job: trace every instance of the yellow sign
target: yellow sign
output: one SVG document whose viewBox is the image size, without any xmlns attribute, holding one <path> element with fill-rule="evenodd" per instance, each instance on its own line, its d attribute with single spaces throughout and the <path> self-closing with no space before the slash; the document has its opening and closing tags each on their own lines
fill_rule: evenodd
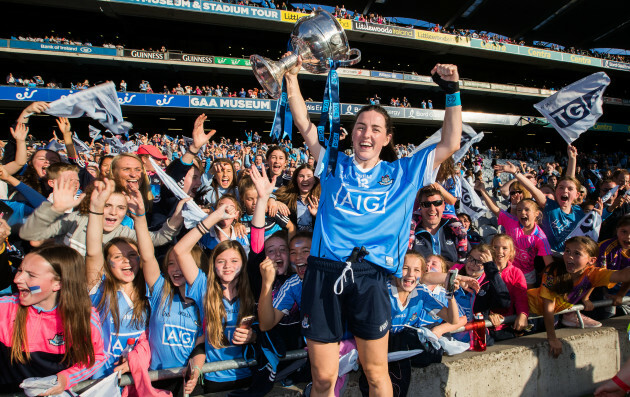
<svg viewBox="0 0 630 397">
<path fill-rule="evenodd" d="M 348 19 L 337 19 L 340 24 L 344 30 L 352 30 L 352 21 Z"/>
<path fill-rule="evenodd" d="M 470 38 L 455 35 L 445 34 L 433 32 L 422 30 L 415 30 L 415 38 L 419 40 L 428 41 L 446 44 L 470 47 Z"/>
<path fill-rule="evenodd" d="M 287 22 L 295 23 L 296 22 L 302 17 L 309 15 L 310 14 L 308 14 L 286 11 L 283 10 L 281 13 L 281 20 Z"/>
</svg>

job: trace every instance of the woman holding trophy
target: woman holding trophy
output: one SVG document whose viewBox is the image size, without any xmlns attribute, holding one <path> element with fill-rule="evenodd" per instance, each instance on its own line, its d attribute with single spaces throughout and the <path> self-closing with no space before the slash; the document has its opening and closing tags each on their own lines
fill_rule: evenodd
<svg viewBox="0 0 630 397">
<path fill-rule="evenodd" d="M 334 65 L 349 66 L 360 61 L 360 51 L 350 48 L 344 31 L 334 17 L 325 11 L 317 10 L 314 14 L 300 19 L 294 27 L 291 39 L 292 48 L 298 53 L 287 52 L 278 63 L 255 54 L 250 58 L 255 75 L 272 98 L 280 98 L 273 131 L 287 102 L 293 116 L 293 122 L 302 135 L 312 155 L 317 159 L 321 186 L 321 193 L 307 270 L 303 280 L 301 304 L 301 327 L 307 341 L 313 379 L 311 396 L 333 396 L 338 372 L 339 343 L 348 330 L 355 338 L 361 364 L 368 380 L 371 396 L 392 396 L 392 386 L 388 371 L 388 335 L 391 324 L 391 310 L 386 283 L 391 274 L 401 278 L 416 191 L 433 181 L 434 171 L 459 148 L 462 130 L 462 119 L 457 66 L 437 64 L 431 72 L 433 79 L 446 93 L 446 108 L 441 141 L 399 160 L 394 149 L 392 122 L 386 110 L 378 105 L 365 106 L 357 114 L 351 136 L 354 154 L 350 156 L 337 151 L 339 123 L 338 79 Z M 323 108 L 331 123 L 328 144 L 324 143 L 324 123 L 320 122 L 319 130 L 309 119 L 306 105 L 300 91 L 297 75 L 303 65 L 310 73 L 329 73 Z M 421 281 L 428 284 L 444 283 L 444 274 L 426 273 Z M 442 204 L 441 200 L 420 203 L 425 207 L 434 209 Z"/>
<path fill-rule="evenodd" d="M 307 272 L 304 278 L 301 307 L 303 333 L 307 340 L 313 376 L 312 396 L 332 396 L 338 370 L 339 342 L 347 329 L 355 336 L 361 364 L 369 382 L 371 395 L 391 397 L 392 391 L 387 362 L 388 334 L 391 324 L 391 313 L 386 283 L 390 273 L 400 277 L 408 240 L 408 227 L 416 192 L 425 185 L 431 183 L 433 171 L 459 148 L 462 129 L 461 103 L 459 97 L 457 66 L 437 64 L 431 72 L 435 80 L 447 93 L 446 108 L 441 141 L 405 158 L 396 160 L 391 119 L 385 109 L 377 105 L 366 106 L 358 112 L 352 132 L 353 157 L 338 152 L 333 172 L 324 171 L 320 176 L 322 189 Z M 298 63 L 284 75 L 289 104 L 294 123 L 314 157 L 319 158 L 319 169 L 331 148 L 324 148 L 318 140 L 317 127 L 310 121 L 305 103 L 299 88 L 297 75 L 302 64 L 302 58 L 298 57 Z M 427 202 L 420 205 L 439 206 L 438 202 Z"/>
</svg>

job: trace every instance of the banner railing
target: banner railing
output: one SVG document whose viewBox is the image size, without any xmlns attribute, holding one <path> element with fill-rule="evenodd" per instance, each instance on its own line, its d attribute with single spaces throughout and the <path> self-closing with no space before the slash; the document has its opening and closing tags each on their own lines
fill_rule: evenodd
<svg viewBox="0 0 630 397">
<path fill-rule="evenodd" d="M 257 365 L 256 360 L 251 360 L 237 359 L 207 363 L 202 366 L 201 372 L 205 373 L 236 369 L 250 367 Z M 183 377 L 187 367 L 177 367 L 168 369 L 149 371 L 149 378 L 153 381 Z M 574 305 L 573 307 L 554 314 L 555 315 L 576 312 L 581 329 L 585 327 L 580 312 L 584 310 L 584 305 Z M 286 353 L 286 356 L 279 360 L 283 361 L 302 359 L 307 357 L 307 352 L 304 350 L 294 350 Z M 121 376 L 119 383 L 120 386 L 125 386 L 133 384 L 133 380 L 130 375 L 126 374 Z M 99 381 L 97 380 L 88 380 L 79 383 L 73 390 L 82 390 Z M 595 308 L 612 306 L 612 299 L 592 302 Z M 500 324 L 510 324 L 515 321 L 516 315 L 505 317 Z M 466 327 L 464 325 L 451 333 L 456 333 L 466 331 Z M 630 304 L 630 297 L 624 297 L 621 304 Z M 493 325 L 489 320 L 485 320 L 486 327 L 492 327 Z M 543 316 L 528 316 L 529 320 L 541 318 Z"/>
</svg>

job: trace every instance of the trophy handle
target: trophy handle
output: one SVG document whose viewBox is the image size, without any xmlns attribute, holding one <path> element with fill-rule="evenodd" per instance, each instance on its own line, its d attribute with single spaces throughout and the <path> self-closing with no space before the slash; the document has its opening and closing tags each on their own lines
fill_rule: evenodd
<svg viewBox="0 0 630 397">
<path fill-rule="evenodd" d="M 355 48 L 351 48 L 348 53 L 350 57 L 350 59 L 340 61 L 340 66 L 344 67 L 349 66 L 351 66 L 357 64 L 361 59 L 361 51 Z M 355 56 L 355 58 L 351 57 Z"/>
</svg>

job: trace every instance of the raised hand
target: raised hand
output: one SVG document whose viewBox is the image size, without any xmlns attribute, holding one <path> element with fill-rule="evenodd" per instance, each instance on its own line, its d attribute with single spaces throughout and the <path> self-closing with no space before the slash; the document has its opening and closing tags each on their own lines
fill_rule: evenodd
<svg viewBox="0 0 630 397">
<path fill-rule="evenodd" d="M 233 204 L 223 203 L 222 205 L 217 208 L 213 214 L 216 213 L 218 217 L 219 215 L 220 220 L 227 220 L 236 218 L 238 214 L 236 208 Z"/>
<path fill-rule="evenodd" d="M 485 185 L 482 181 L 478 180 L 476 180 L 474 186 L 474 190 L 479 191 L 485 191 Z"/>
<path fill-rule="evenodd" d="M 577 153 L 577 148 L 571 145 L 568 145 L 567 148 L 567 153 L 569 158 L 571 158 L 576 159 L 577 157 L 578 151 Z"/>
<path fill-rule="evenodd" d="M 16 141 L 25 141 L 29 131 L 29 129 L 26 124 L 22 123 L 17 123 L 15 130 L 11 127 L 10 128 L 10 132 L 13 137 Z"/>
<path fill-rule="evenodd" d="M 53 203 L 52 208 L 58 212 L 65 212 L 79 205 L 85 196 L 85 193 L 81 193 L 80 197 L 76 198 L 75 197 L 77 190 L 77 181 L 72 181 L 70 176 L 63 176 L 54 180 L 53 181 Z"/>
<path fill-rule="evenodd" d="M 105 204 L 115 189 L 115 181 L 106 178 L 102 181 L 94 181 L 94 189 L 91 195 L 90 202 L 90 211 L 102 213 L 104 208 Z"/>
<path fill-rule="evenodd" d="M 506 164 L 500 165 L 496 165 L 494 166 L 494 170 L 505 173 L 509 173 L 514 174 L 518 172 L 518 168 L 513 164 L 510 162 L 506 162 Z"/>
<path fill-rule="evenodd" d="M 295 66 L 288 70 L 286 74 L 288 75 L 295 76 L 298 74 L 301 68 L 302 64 L 302 58 L 299 54 L 298 56 L 297 63 L 296 62 Z M 293 54 L 291 53 L 293 52 L 288 52 L 284 54 L 281 58 L 285 58 Z"/>
<path fill-rule="evenodd" d="M 262 278 L 262 286 L 266 286 L 270 289 L 275 279 L 277 272 L 277 268 L 274 262 L 270 258 L 266 257 L 260 264 L 260 271 Z"/>
<path fill-rule="evenodd" d="M 49 104 L 45 102 L 35 102 L 31 103 L 28 107 L 24 109 L 23 114 L 26 113 L 32 114 L 35 113 L 40 113 L 48 109 L 49 108 Z"/>
<path fill-rule="evenodd" d="M 456 65 L 448 64 L 437 64 L 431 71 L 432 75 L 436 73 L 440 76 L 443 80 L 456 82 L 459 81 L 459 77 L 458 70 Z"/>
<path fill-rule="evenodd" d="M 144 201 L 141 192 L 137 189 L 127 191 L 123 193 L 127 201 L 129 213 L 134 217 L 144 216 L 145 210 Z"/>
<path fill-rule="evenodd" d="M 212 129 L 206 134 L 204 131 L 204 123 L 207 118 L 206 114 L 200 114 L 195 121 L 192 134 L 193 142 L 192 146 L 194 151 L 198 151 L 216 134 L 216 130 Z"/>
<path fill-rule="evenodd" d="M 56 119 L 56 121 L 58 126 L 63 135 L 66 135 L 71 134 L 71 125 L 68 119 L 64 117 L 60 117 Z"/>
<path fill-rule="evenodd" d="M 262 174 L 258 170 L 256 166 L 252 164 L 250 174 L 252 181 L 254 184 L 259 198 L 268 196 L 273 192 L 276 182 L 277 176 L 273 176 L 272 181 L 269 181 L 266 172 L 265 167 L 262 167 Z"/>
<path fill-rule="evenodd" d="M 307 196 L 307 204 L 309 211 L 313 217 L 315 217 L 318 211 L 319 199 L 316 197 Z"/>
</svg>

